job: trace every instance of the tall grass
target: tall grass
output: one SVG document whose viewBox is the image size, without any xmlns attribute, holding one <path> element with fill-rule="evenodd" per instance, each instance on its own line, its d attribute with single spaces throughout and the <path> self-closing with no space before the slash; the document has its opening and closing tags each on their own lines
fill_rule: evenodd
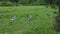
<svg viewBox="0 0 60 34">
<path fill-rule="evenodd" d="M 53 9 L 49 7 L 47 8 L 43 6 L 18 6 L 16 7 L 0 7 L 0 32 L 1 34 L 5 34 L 7 32 L 9 34 L 60 34 L 59 32 L 54 32 L 56 31 L 52 28 L 53 26 L 54 20 L 54 16 L 55 16 L 57 15 L 52 13 L 55 11 L 57 11 L 57 9 Z M 32 16 L 32 20 L 30 21 L 28 21 L 26 17 L 28 15 L 26 14 L 31 14 Z M 10 19 L 12 16 L 16 16 L 17 19 L 15 20 L 17 21 L 11 22 Z M 49 14 L 51 16 L 46 15 Z M 38 15 L 38 16 L 37 17 L 37 15 Z"/>
</svg>

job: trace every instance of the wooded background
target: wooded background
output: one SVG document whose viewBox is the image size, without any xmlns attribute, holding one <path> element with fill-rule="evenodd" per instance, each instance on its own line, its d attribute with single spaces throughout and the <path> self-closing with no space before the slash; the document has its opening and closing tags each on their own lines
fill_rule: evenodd
<svg viewBox="0 0 60 34">
<path fill-rule="evenodd" d="M 12 6 L 21 5 L 25 6 L 23 5 L 45 5 L 44 0 L 0 0 L 0 6 Z"/>
</svg>

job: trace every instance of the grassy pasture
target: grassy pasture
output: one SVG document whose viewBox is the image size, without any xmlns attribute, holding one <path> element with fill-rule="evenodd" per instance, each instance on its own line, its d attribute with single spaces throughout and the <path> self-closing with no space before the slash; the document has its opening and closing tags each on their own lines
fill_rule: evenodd
<svg viewBox="0 0 60 34">
<path fill-rule="evenodd" d="M 53 24 L 55 21 L 54 21 L 54 18 L 56 16 L 56 14 L 53 14 L 54 11 L 57 11 L 57 9 L 53 9 L 49 7 L 47 8 L 43 6 L 17 6 L 17 7 L 0 7 L 0 34 L 60 34 L 59 32 L 55 32 L 55 30 L 52 28 Z M 32 20 L 30 21 L 27 20 L 27 18 L 26 18 L 27 14 L 31 14 L 32 15 Z M 16 16 L 16 21 L 13 22 L 11 22 L 10 18 L 13 16 Z M 47 14 L 49 14 L 47 15 Z M 39 15 L 37 16 L 37 15 Z M 50 15 L 48 16 L 48 15 Z"/>
</svg>

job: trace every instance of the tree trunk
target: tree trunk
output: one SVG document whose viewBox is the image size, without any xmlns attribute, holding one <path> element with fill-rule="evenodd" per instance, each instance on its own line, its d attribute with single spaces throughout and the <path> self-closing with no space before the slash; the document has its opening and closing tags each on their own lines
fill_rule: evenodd
<svg viewBox="0 0 60 34">
<path fill-rule="evenodd" d="M 59 8 L 58 13 L 58 14 L 56 18 L 56 25 L 55 28 L 56 26 L 56 31 L 59 32 L 60 32 L 60 6 L 58 6 L 58 10 Z"/>
<path fill-rule="evenodd" d="M 59 18 L 60 16 L 60 6 L 58 6 L 59 12 L 58 13 Z"/>
</svg>

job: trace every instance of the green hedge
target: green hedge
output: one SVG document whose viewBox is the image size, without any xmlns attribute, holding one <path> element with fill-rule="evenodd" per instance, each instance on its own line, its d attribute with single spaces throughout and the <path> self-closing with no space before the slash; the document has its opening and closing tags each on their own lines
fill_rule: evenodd
<svg viewBox="0 0 60 34">
<path fill-rule="evenodd" d="M 17 3 L 7 2 L 0 2 L 0 6 L 15 6 L 16 4 Z"/>
</svg>

